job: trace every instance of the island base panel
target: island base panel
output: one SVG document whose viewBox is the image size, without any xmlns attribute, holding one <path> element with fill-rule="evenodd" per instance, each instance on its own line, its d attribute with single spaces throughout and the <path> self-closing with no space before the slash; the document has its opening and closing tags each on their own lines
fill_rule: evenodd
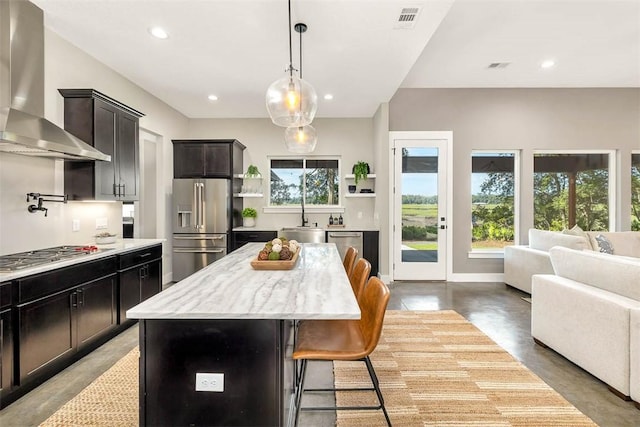
<svg viewBox="0 0 640 427">
<path fill-rule="evenodd" d="M 290 398 L 293 392 L 292 322 L 283 320 L 142 320 L 140 324 L 140 425 L 159 426 L 165 425 L 206 426 L 283 426 L 289 417 Z M 224 373 L 224 392 L 196 391 L 196 373 Z"/>
</svg>

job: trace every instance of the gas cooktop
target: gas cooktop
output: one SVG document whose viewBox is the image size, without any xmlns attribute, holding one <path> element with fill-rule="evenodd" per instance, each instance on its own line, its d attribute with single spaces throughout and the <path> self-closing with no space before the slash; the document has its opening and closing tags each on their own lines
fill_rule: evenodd
<svg viewBox="0 0 640 427">
<path fill-rule="evenodd" d="M 96 246 L 81 246 L 61 246 L 43 249 L 0 256 L 0 272 L 9 272 L 37 266 L 49 263 L 85 255 L 100 251 Z"/>
</svg>

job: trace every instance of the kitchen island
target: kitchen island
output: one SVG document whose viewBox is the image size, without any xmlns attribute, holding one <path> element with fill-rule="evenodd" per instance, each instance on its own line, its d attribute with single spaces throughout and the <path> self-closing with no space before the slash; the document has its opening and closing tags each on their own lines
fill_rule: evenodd
<svg viewBox="0 0 640 427">
<path fill-rule="evenodd" d="M 128 311 L 127 317 L 140 320 L 140 425 L 247 426 L 287 426 L 291 420 L 294 371 L 292 358 L 294 321 L 306 319 L 358 319 L 360 312 L 335 244 L 303 244 L 299 258 L 292 270 L 254 270 L 249 263 L 263 247 L 263 243 L 250 243 Z"/>
</svg>

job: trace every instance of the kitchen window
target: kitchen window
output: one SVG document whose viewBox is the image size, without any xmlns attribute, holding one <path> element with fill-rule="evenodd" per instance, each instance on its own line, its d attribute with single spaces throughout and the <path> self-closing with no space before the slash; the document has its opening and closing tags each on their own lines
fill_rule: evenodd
<svg viewBox="0 0 640 427">
<path fill-rule="evenodd" d="M 299 207 L 304 203 L 305 207 L 337 207 L 341 204 L 339 198 L 340 192 L 340 181 L 339 177 L 340 161 L 336 158 L 271 158 L 270 163 L 270 178 L 269 207 Z"/>
</svg>

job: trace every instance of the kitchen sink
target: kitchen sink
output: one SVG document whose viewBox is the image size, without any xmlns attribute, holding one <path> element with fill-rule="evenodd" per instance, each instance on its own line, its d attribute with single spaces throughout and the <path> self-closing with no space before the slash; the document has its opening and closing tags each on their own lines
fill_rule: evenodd
<svg viewBox="0 0 640 427">
<path fill-rule="evenodd" d="M 323 228 L 309 227 L 295 226 L 297 227 L 285 227 L 280 230 L 279 236 L 283 236 L 290 240 L 296 240 L 301 243 L 325 243 L 325 231 Z"/>
</svg>

